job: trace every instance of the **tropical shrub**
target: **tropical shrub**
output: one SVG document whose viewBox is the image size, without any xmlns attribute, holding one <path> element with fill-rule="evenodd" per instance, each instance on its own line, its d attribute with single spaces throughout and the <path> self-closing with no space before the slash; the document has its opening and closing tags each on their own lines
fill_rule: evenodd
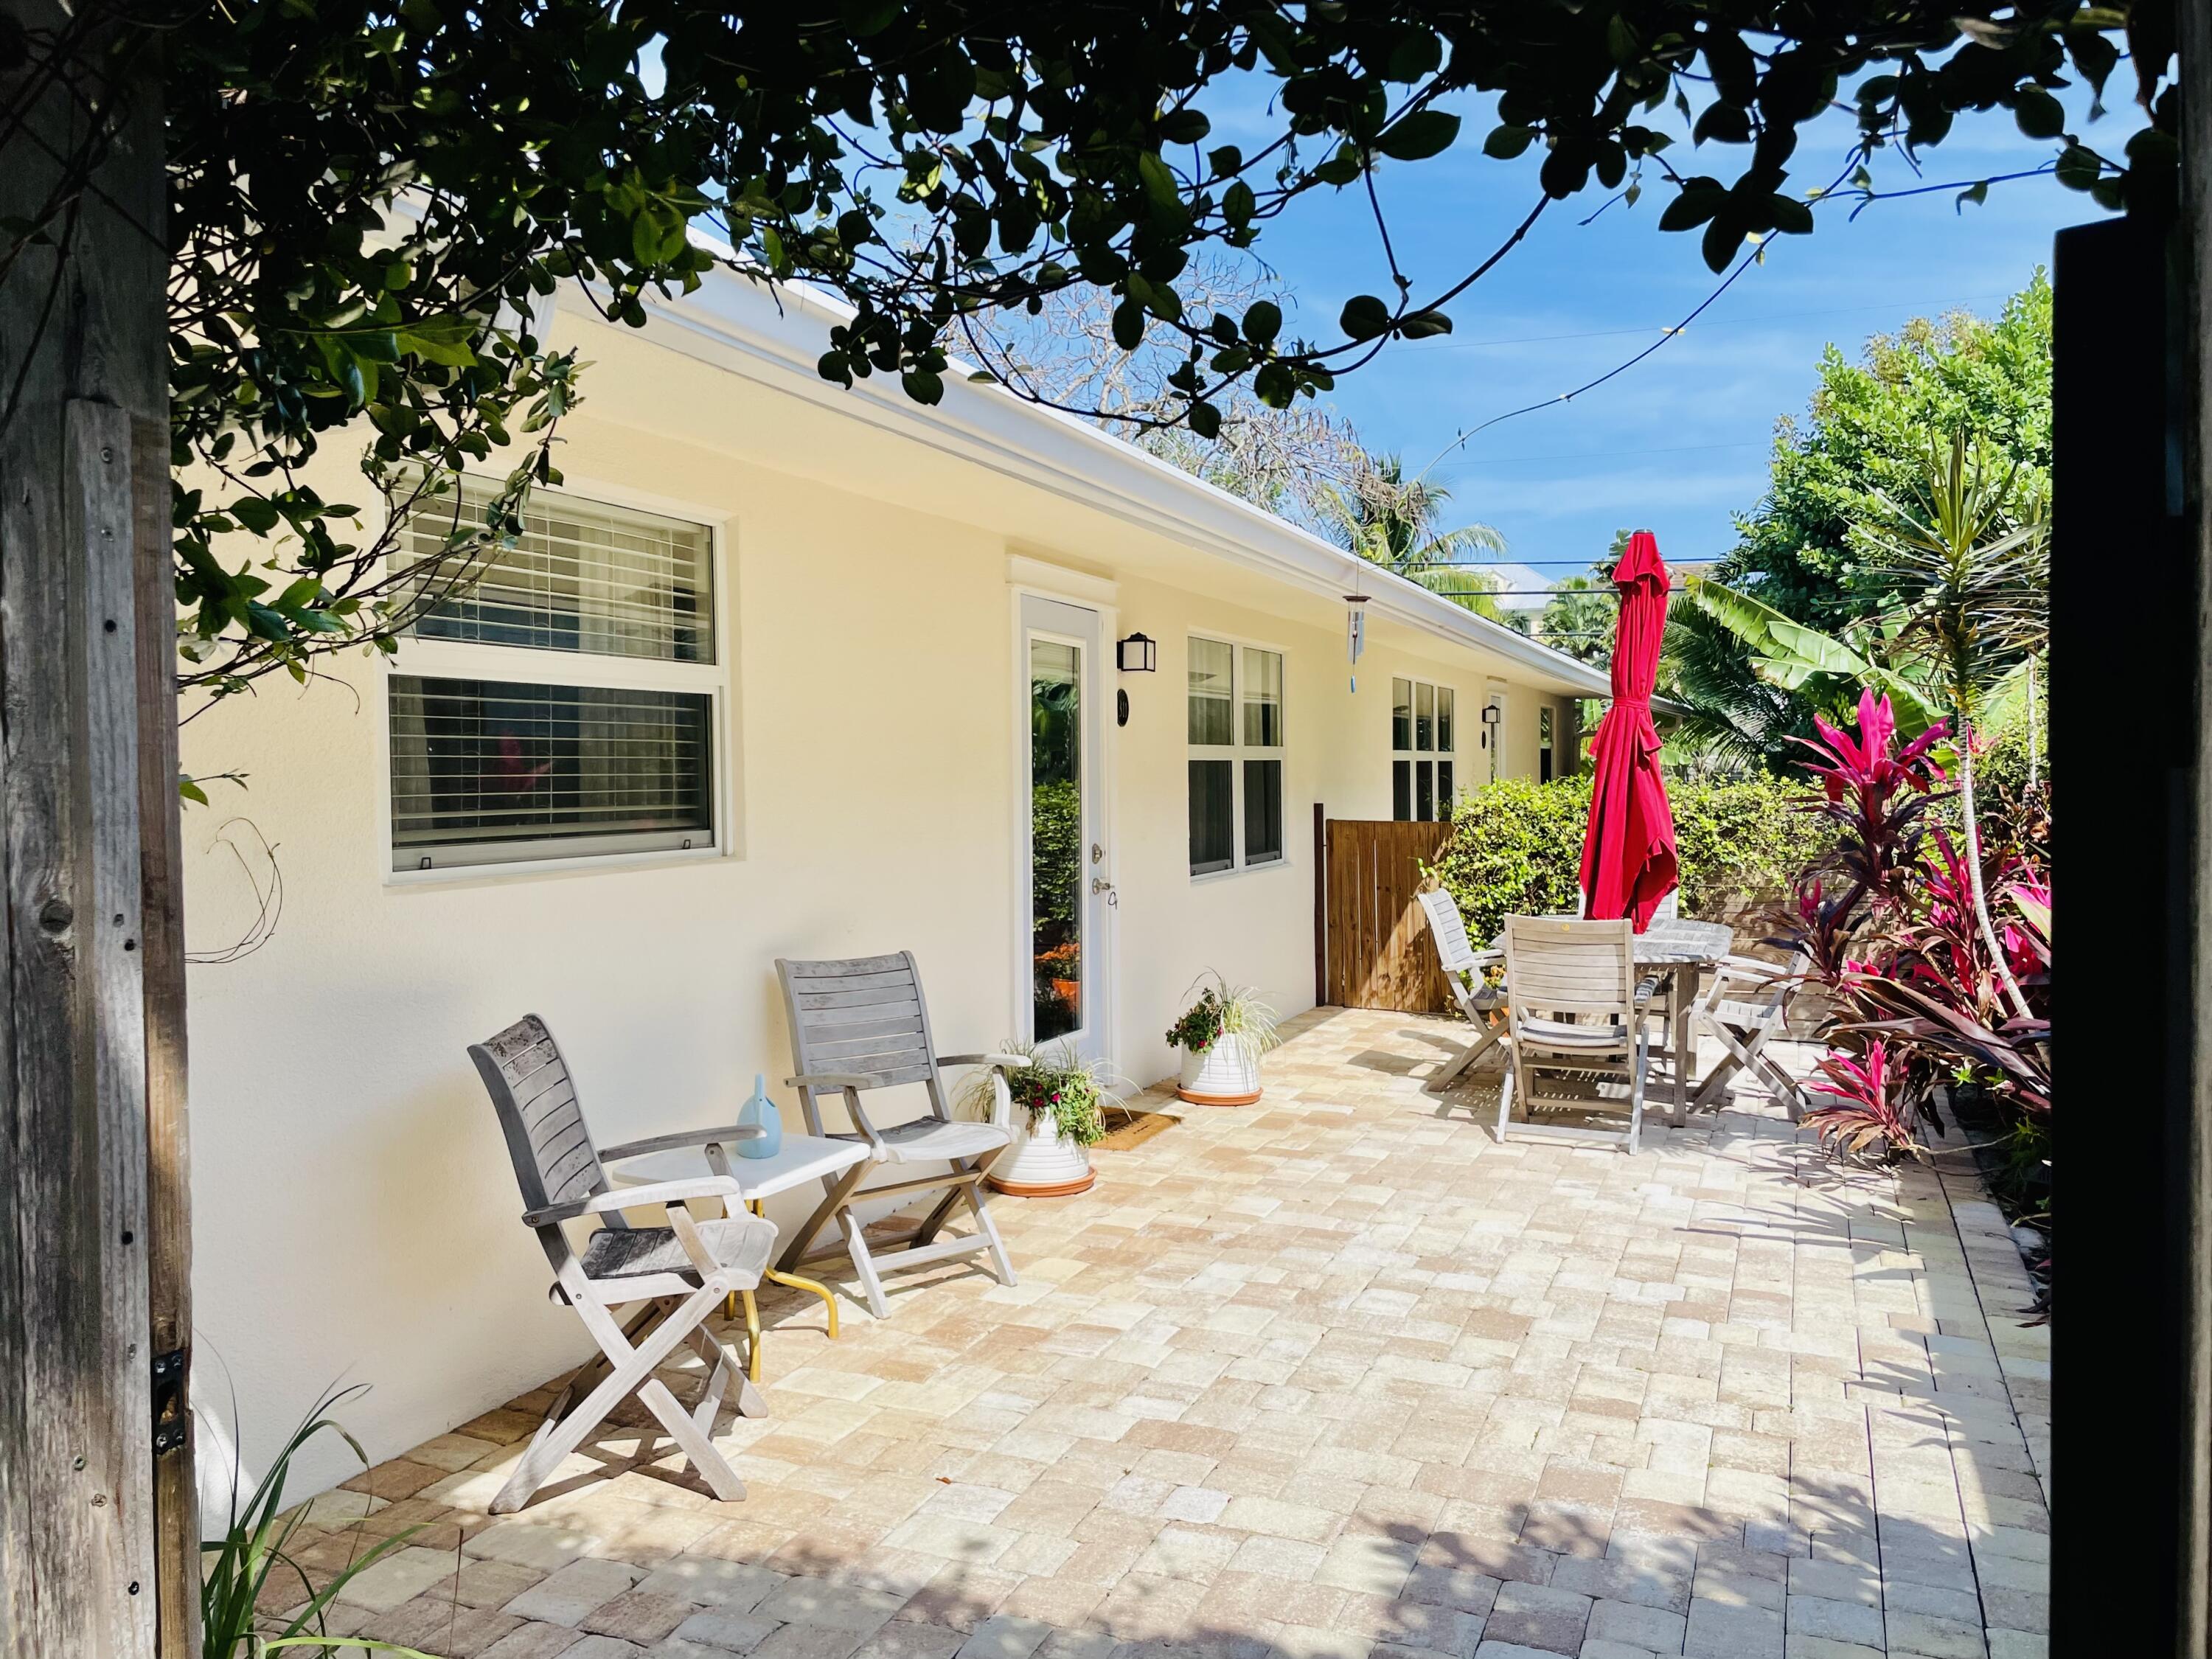
<svg viewBox="0 0 2212 1659">
<path fill-rule="evenodd" d="M 1586 775 L 1540 784 L 1527 779 L 1502 780 L 1462 793 L 1456 805 L 1452 838 L 1428 870 L 1458 902 L 1472 937 L 1479 942 L 1495 937 L 1507 915 L 1542 915 L 1578 910 L 1581 848 L 1589 807 L 1590 780 Z M 1676 832 L 1684 914 L 1719 919 L 1783 896 L 1818 842 L 1797 809 L 1802 793 L 1762 774 L 1737 778 L 1668 780 Z"/>
<path fill-rule="evenodd" d="M 1996 1194 L 2015 1213 L 2040 1208 L 2048 1180 L 2052 1101 L 2050 1046 L 2051 890 L 2048 865 L 1994 836 L 1983 845 L 1980 871 L 1942 820 L 1947 775 L 1934 758 L 1950 737 L 1942 722 L 1901 746 L 1889 700 L 1863 692 L 1856 736 L 1821 720 L 1807 745 L 1822 791 L 1801 810 L 1824 830 L 1824 845 L 1801 872 L 1792 897 L 1769 911 L 1777 944 L 1789 951 L 1804 979 L 1826 992 L 1830 1055 L 1820 1066 L 1832 1102 L 1806 1121 L 1838 1152 L 1930 1157 L 1917 1126 L 1941 1127 L 1942 1099 L 1986 1103 L 2003 1158 Z M 1994 916 L 1986 928 L 1975 912 L 1976 875 Z"/>
</svg>

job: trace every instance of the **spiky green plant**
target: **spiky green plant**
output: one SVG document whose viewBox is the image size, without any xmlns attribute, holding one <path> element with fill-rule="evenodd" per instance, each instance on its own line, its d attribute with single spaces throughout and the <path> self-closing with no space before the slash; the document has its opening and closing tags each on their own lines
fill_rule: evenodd
<svg viewBox="0 0 2212 1659">
<path fill-rule="evenodd" d="M 317 1435 L 327 1432 L 341 1437 L 368 1469 L 369 1462 L 359 1443 L 330 1413 L 337 1406 L 367 1391 L 365 1385 L 326 1392 L 307 1415 L 252 1492 L 240 1502 L 244 1478 L 241 1455 L 234 1453 L 228 1526 L 222 1538 L 204 1540 L 202 1597 L 203 1659 L 254 1659 L 286 1648 L 358 1649 L 412 1659 L 435 1659 L 418 1650 L 356 1635 L 331 1635 L 325 1626 L 327 1608 L 346 1583 L 382 1559 L 404 1547 L 418 1528 L 408 1528 L 380 1541 L 340 1570 L 319 1590 L 289 1550 L 303 1517 L 302 1509 L 285 1513 L 283 1499 L 292 1460 Z M 257 1629 L 257 1605 L 273 1576 L 297 1579 L 303 1604 L 273 1635 Z"/>
</svg>

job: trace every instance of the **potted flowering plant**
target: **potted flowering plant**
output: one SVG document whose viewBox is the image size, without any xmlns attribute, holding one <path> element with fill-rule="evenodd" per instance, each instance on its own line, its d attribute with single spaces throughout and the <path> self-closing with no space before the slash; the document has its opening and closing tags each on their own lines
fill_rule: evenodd
<svg viewBox="0 0 2212 1659">
<path fill-rule="evenodd" d="M 1181 1052 L 1177 1095 L 1184 1101 L 1200 1104 L 1236 1106 L 1254 1103 L 1261 1096 L 1260 1055 L 1279 1043 L 1273 1011 L 1252 987 L 1232 987 L 1216 971 L 1208 985 L 1203 974 L 1190 988 L 1199 994 L 1166 1034 L 1166 1040 Z"/>
<path fill-rule="evenodd" d="M 1024 1054 L 1028 1063 L 1018 1068 L 982 1072 L 971 1079 L 962 1097 L 963 1107 L 978 1116 L 990 1116 L 1001 1077 L 1010 1097 L 1015 1139 L 992 1163 L 987 1177 L 994 1190 L 1013 1196 L 1038 1197 L 1072 1195 L 1089 1189 L 1096 1180 L 1088 1150 L 1108 1133 L 1103 1116 L 1108 1075 L 1103 1061 L 1083 1061 L 1038 1044 L 1003 1044 L 1005 1053 Z"/>
</svg>

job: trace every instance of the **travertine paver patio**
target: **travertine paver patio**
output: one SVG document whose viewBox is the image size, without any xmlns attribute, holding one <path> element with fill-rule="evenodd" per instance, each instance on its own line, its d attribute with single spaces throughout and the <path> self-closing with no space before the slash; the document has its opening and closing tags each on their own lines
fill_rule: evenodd
<svg viewBox="0 0 2212 1659">
<path fill-rule="evenodd" d="M 718 1504 L 675 1465 L 633 1464 L 639 1441 L 610 1434 L 520 1516 L 483 1513 L 544 1396 L 485 1414 L 317 1503 L 311 1572 L 406 1524 L 425 1529 L 349 1586 L 336 1626 L 461 1659 L 1382 1659 L 1779 1656 L 1779 1659 L 2025 1659 L 2045 1650 L 2044 1333 L 2018 1324 L 2028 1291 L 1996 1212 L 1955 1182 L 1963 1233 L 1938 1180 L 1920 1170 L 1839 1182 L 1760 1096 L 1686 1130 L 1650 1129 L 1643 1155 L 1490 1137 L 1495 1086 L 1479 1084 L 1441 1106 L 1419 1087 L 1454 1031 L 1440 1020 L 1322 1010 L 1291 1023 L 1259 1107 L 1200 1113 L 1130 1152 L 1101 1154 L 1099 1186 L 1084 1199 L 999 1204 L 1023 1282 L 1010 1289 L 971 1272 L 910 1281 L 881 1323 L 848 1304 L 842 1341 L 819 1337 L 819 1304 L 769 1300 L 769 1419 L 732 1423 L 720 1438 L 750 1487 L 744 1504 Z"/>
</svg>

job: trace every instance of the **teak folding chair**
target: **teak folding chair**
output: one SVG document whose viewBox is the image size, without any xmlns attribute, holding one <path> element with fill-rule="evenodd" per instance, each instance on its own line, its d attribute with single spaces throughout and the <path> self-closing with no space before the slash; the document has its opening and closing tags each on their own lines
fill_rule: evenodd
<svg viewBox="0 0 2212 1659">
<path fill-rule="evenodd" d="M 1442 1093 L 1494 1048 L 1503 1053 L 1504 1028 L 1491 1026 L 1488 1017 L 1504 1006 L 1506 992 L 1486 982 L 1485 970 L 1503 960 L 1498 950 L 1475 951 L 1471 945 L 1456 902 L 1448 891 L 1435 888 L 1416 895 L 1427 921 L 1444 975 L 1460 1009 L 1475 1033 L 1475 1039 L 1423 1085 L 1427 1092 Z"/>
<path fill-rule="evenodd" d="M 1693 1019 L 1712 1035 L 1724 1050 L 1723 1057 L 1689 1103 L 1690 1111 L 1719 1106 L 1726 1080 L 1738 1070 L 1747 1070 L 1760 1079 L 1784 1107 L 1792 1122 L 1799 1121 L 1810 1102 L 1806 1090 L 1765 1049 L 1768 1042 L 1785 1027 L 1792 977 L 1786 969 L 1751 957 L 1730 955 L 1718 963 L 1712 985 L 1693 1010 Z"/>
<path fill-rule="evenodd" d="M 777 959 L 798 1073 L 787 1081 L 798 1089 L 810 1134 L 824 1136 L 820 1097 L 840 1095 L 855 1130 L 830 1138 L 866 1140 L 871 1158 L 824 1182 L 825 1198 L 792 1240 L 777 1266 L 790 1273 L 806 1262 L 842 1254 L 850 1255 L 872 1312 L 880 1319 L 888 1314 L 880 1275 L 986 1251 L 1002 1284 L 1018 1282 L 981 1193 L 985 1164 L 1012 1141 L 1012 1107 L 1006 1089 L 998 1086 L 990 1122 L 956 1120 L 941 1078 L 942 1067 L 971 1065 L 1016 1069 L 1027 1062 L 1019 1055 L 990 1052 L 941 1057 L 935 1054 L 915 957 L 908 951 L 873 957 L 806 962 Z M 942 1188 L 944 1193 L 908 1243 L 878 1257 L 866 1242 L 856 1206 Z M 930 1113 L 911 1121 L 878 1129 L 863 1108 L 862 1092 L 912 1084 L 924 1085 Z M 948 1170 L 863 1188 L 860 1183 L 876 1164 L 915 1165 L 942 1163 Z M 973 1234 L 939 1237 L 956 1204 L 964 1202 L 976 1225 Z M 814 1239 L 834 1218 L 842 1242 L 816 1249 Z"/>
<path fill-rule="evenodd" d="M 1505 1140 L 1516 1091 L 1525 1097 L 1532 1121 L 1513 1127 L 1516 1133 L 1601 1144 L 1622 1142 L 1631 1156 L 1638 1151 L 1646 1086 L 1649 1037 L 1645 1028 L 1653 988 L 1637 981 L 1632 922 L 1508 916 L 1503 937 L 1509 992 L 1507 1072 L 1502 1090 L 1497 1138 Z M 1597 1096 L 1592 1085 L 1610 1080 L 1626 1082 L 1628 1124 L 1625 1133 L 1534 1121 L 1538 1110 L 1619 1111 L 1623 1103 Z M 1550 1093 L 1538 1086 L 1547 1078 L 1556 1085 Z"/>
<path fill-rule="evenodd" d="M 601 1351 L 574 1373 L 556 1399 L 517 1468 L 490 1505 L 495 1514 L 518 1510 L 615 1407 L 633 1393 L 661 1424 L 720 1499 L 742 1499 L 744 1486 L 711 1441 L 716 1414 L 732 1382 L 741 1415 L 765 1415 L 766 1405 L 726 1346 L 708 1331 L 705 1321 L 726 1297 L 756 1289 L 775 1246 L 775 1225 L 744 1212 L 738 1182 L 715 1176 L 611 1190 L 561 1053 L 543 1021 L 533 1014 L 468 1050 L 493 1100 L 526 1206 L 523 1221 L 535 1231 L 555 1273 L 551 1297 L 573 1307 Z M 690 1343 L 709 1368 L 699 1396 L 688 1413 L 654 1372 L 681 1341 Z M 734 1142 L 763 1133 L 757 1127 L 729 1127 L 660 1136 L 608 1149 L 609 1160 L 684 1146 Z M 725 1219 L 694 1220 L 684 1200 L 720 1197 L 730 1212 Z M 659 1207 L 668 1225 L 632 1228 L 623 1211 Z M 602 1223 L 578 1252 L 563 1224 L 587 1218 Z M 613 1310 L 641 1302 L 646 1305 L 624 1324 Z"/>
</svg>

